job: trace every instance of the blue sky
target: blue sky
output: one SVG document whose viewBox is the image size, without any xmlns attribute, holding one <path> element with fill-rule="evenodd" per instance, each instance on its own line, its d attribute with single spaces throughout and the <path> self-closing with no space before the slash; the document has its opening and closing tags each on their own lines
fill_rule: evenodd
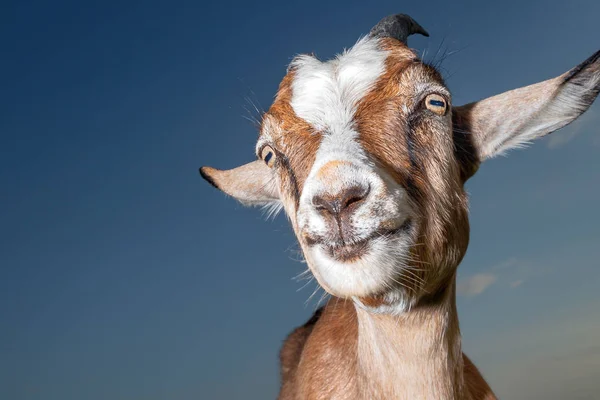
<svg viewBox="0 0 600 400">
<path fill-rule="evenodd" d="M 8 399 L 274 399 L 278 388 L 277 352 L 287 333 L 311 315 L 317 301 L 306 301 L 315 287 L 291 279 L 305 268 L 297 260 L 297 245 L 284 216 L 266 223 L 258 210 L 243 208 L 203 182 L 196 171 L 201 164 L 227 168 L 252 160 L 256 131 L 245 118 L 248 97 L 267 109 L 292 56 L 306 51 L 326 59 L 350 46 L 385 14 L 408 12 L 431 33 L 431 38 L 414 37 L 408 42 L 431 61 L 439 47 L 461 51 L 445 59 L 442 70 L 457 105 L 558 75 L 587 58 L 600 47 L 597 28 L 600 2 L 535 1 L 494 2 L 310 2 L 222 2 L 205 6 L 199 2 L 4 2 L 0 9 L 0 200 L 0 397 Z M 600 388 L 600 211 L 600 106 L 596 103 L 579 121 L 524 150 L 487 162 L 467 185 L 471 198 L 471 244 L 460 271 L 459 309 L 465 348 L 501 398 L 591 399 Z"/>
</svg>

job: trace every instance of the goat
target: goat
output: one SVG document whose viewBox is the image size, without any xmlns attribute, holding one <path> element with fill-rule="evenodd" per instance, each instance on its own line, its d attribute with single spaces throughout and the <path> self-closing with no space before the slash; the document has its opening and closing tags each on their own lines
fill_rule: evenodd
<svg viewBox="0 0 600 400">
<path fill-rule="evenodd" d="M 256 149 L 258 160 L 227 171 L 204 167 L 199 172 L 211 184 L 247 205 L 263 205 L 285 208 L 312 274 L 332 297 L 306 324 L 291 332 L 280 353 L 282 385 L 278 399 L 492 399 L 496 398 L 483 377 L 462 351 L 455 296 L 457 268 L 466 251 L 469 239 L 468 205 L 464 185 L 483 161 L 561 128 L 585 112 L 600 92 L 600 50 L 576 67 L 558 77 L 462 106 L 453 106 L 450 93 L 437 69 L 422 62 L 406 43 L 409 34 L 429 34 L 409 16 L 401 14 L 385 17 L 350 49 L 326 63 L 306 54 L 294 58 L 262 123 Z"/>
</svg>

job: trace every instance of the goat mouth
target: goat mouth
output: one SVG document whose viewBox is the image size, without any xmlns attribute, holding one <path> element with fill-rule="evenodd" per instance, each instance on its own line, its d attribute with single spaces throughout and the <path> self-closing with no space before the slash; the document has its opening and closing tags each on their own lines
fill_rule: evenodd
<svg viewBox="0 0 600 400">
<path fill-rule="evenodd" d="M 351 244 L 347 244 L 330 246 L 325 247 L 327 254 L 332 258 L 339 261 L 344 262 L 350 262 L 360 258 L 368 251 L 369 247 L 369 239 L 365 239 Z"/>
<path fill-rule="evenodd" d="M 366 254 L 369 250 L 371 241 L 377 238 L 384 238 L 389 239 L 403 232 L 408 231 L 411 225 L 411 221 L 407 220 L 402 225 L 397 228 L 391 229 L 381 229 L 374 232 L 366 238 L 355 242 L 330 245 L 323 245 L 323 247 L 327 253 L 331 258 L 341 262 L 350 262 L 358 260 Z"/>
</svg>

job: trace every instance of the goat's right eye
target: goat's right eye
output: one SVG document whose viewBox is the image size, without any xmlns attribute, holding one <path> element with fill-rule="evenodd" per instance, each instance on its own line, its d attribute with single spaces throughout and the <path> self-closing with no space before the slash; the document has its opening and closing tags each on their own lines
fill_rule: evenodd
<svg viewBox="0 0 600 400">
<path fill-rule="evenodd" d="M 276 156 L 274 151 L 270 146 L 266 145 L 267 146 L 264 146 L 261 152 L 261 157 L 268 167 L 272 168 L 275 162 Z"/>
<path fill-rule="evenodd" d="M 447 104 L 445 99 L 441 96 L 437 94 L 431 94 L 426 97 L 425 102 L 426 108 L 438 115 L 442 116 L 446 114 L 447 108 Z"/>
</svg>

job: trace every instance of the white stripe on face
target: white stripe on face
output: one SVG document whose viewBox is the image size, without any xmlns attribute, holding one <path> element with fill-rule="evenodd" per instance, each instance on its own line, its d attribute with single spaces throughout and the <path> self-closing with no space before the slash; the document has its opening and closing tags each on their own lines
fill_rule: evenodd
<svg viewBox="0 0 600 400">
<path fill-rule="evenodd" d="M 370 90 L 385 71 L 385 63 L 388 53 L 378 47 L 378 41 L 367 37 L 362 39 L 350 50 L 327 62 L 322 62 L 311 56 L 301 56 L 292 63 L 295 72 L 293 82 L 291 104 L 297 116 L 305 120 L 322 133 L 323 138 L 303 191 L 309 195 L 314 195 L 311 185 L 312 179 L 321 167 L 330 161 L 346 161 L 363 164 L 370 164 L 364 151 L 357 141 L 358 133 L 355 128 L 354 117 L 358 104 Z"/>
</svg>

